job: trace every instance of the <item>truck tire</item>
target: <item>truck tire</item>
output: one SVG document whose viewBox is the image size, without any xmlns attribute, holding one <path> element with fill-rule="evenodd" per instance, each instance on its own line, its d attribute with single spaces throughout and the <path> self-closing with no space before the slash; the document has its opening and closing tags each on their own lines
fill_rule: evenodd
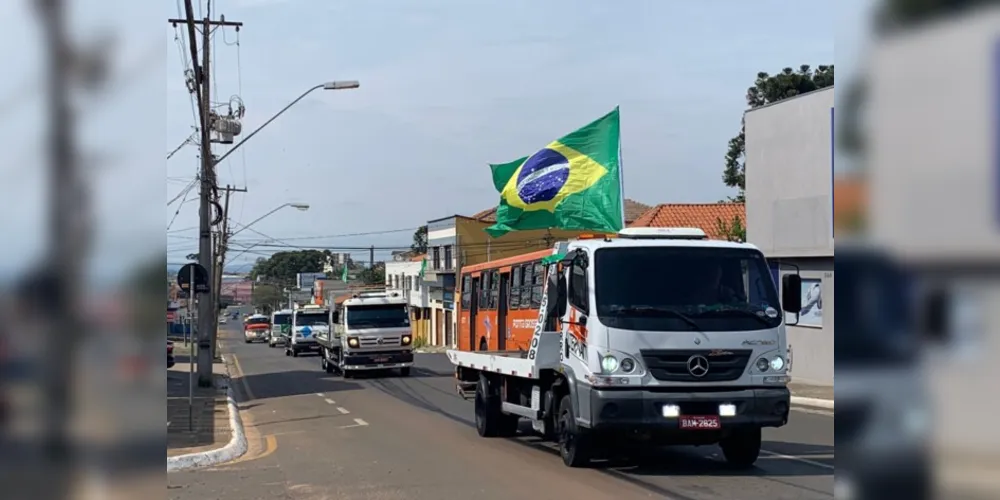
<svg viewBox="0 0 1000 500">
<path fill-rule="evenodd" d="M 498 437 L 502 414 L 500 410 L 500 399 L 491 395 L 488 387 L 488 383 L 485 377 L 481 375 L 476 389 L 475 400 L 475 421 L 477 432 L 481 437 Z"/>
<path fill-rule="evenodd" d="M 291 355 L 294 357 L 298 357 L 299 355 L 299 351 L 293 348 L 291 350 Z"/>
<path fill-rule="evenodd" d="M 581 432 L 576 423 L 570 395 L 564 395 L 560 401 L 557 437 L 560 455 L 565 465 L 569 467 L 578 468 L 589 465 L 592 451 L 592 443 L 589 435 Z"/>
<path fill-rule="evenodd" d="M 400 375 L 403 377 L 409 377 L 411 374 L 411 367 L 402 367 L 404 368 L 400 368 Z"/>
<path fill-rule="evenodd" d="M 289 348 L 286 347 L 285 351 L 285 355 L 287 356 L 291 356 L 291 352 Z"/>
<path fill-rule="evenodd" d="M 728 464 L 734 467 L 743 469 L 752 467 L 758 458 L 761 450 L 761 428 L 755 428 L 747 430 L 741 430 L 724 439 L 719 443 Z"/>
<path fill-rule="evenodd" d="M 323 368 L 327 374 L 333 374 L 335 370 L 334 369 L 334 365 L 330 362 L 329 355 L 329 351 L 326 349 L 324 347 L 320 354 L 321 356 L 321 362 Z"/>
</svg>

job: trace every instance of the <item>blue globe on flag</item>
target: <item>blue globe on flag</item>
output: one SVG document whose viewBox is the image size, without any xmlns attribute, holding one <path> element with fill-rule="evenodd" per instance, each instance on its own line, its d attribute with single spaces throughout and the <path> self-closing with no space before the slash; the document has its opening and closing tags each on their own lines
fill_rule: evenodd
<svg viewBox="0 0 1000 500">
<path fill-rule="evenodd" d="M 529 204 L 553 200 L 568 180 L 570 171 L 570 162 L 564 155 L 552 149 L 544 148 L 527 159 L 524 163 L 517 178 L 516 186 L 518 195 L 524 203 Z"/>
</svg>

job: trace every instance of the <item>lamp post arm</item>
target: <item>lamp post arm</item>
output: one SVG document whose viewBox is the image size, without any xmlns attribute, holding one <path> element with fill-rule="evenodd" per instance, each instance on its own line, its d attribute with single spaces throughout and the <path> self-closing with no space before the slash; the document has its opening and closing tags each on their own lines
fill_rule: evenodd
<svg viewBox="0 0 1000 500">
<path fill-rule="evenodd" d="M 254 224 L 274 213 L 286 207 L 292 205 L 289 203 L 285 203 L 268 212 L 251 222 L 247 224 L 242 224 L 242 227 L 238 230 L 229 234 L 228 237 L 232 237 L 241 232 L 245 230 Z"/>
<path fill-rule="evenodd" d="M 320 84 L 309 89 L 288 104 L 269 119 L 237 143 L 213 163 L 217 165 L 247 141 L 290 108 L 312 92 L 319 89 L 324 88 L 325 84 Z"/>
</svg>

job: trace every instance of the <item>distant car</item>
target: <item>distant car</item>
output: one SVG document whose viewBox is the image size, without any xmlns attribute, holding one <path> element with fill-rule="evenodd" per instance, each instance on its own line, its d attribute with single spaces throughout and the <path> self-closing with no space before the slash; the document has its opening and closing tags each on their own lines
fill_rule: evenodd
<svg viewBox="0 0 1000 500">
<path fill-rule="evenodd" d="M 175 360 L 173 352 L 174 346 L 172 341 L 167 341 L 167 367 L 170 368 L 175 365 Z"/>
<path fill-rule="evenodd" d="M 227 317 L 225 316 L 221 316 L 219 319 L 219 324 L 227 324 Z"/>
</svg>

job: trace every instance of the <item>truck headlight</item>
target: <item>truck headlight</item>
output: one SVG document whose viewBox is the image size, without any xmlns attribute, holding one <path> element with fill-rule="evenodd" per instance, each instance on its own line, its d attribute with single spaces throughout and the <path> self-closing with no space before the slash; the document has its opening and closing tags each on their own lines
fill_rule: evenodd
<svg viewBox="0 0 1000 500">
<path fill-rule="evenodd" d="M 631 373 L 635 368 L 635 362 L 630 358 L 625 357 L 621 362 L 620 367 L 621 371 L 625 373 Z"/>
<path fill-rule="evenodd" d="M 770 368 L 775 371 L 781 371 L 785 367 L 785 363 L 784 359 L 780 356 L 775 356 L 770 362 Z"/>
<path fill-rule="evenodd" d="M 403 346 L 407 346 L 411 344 L 413 338 L 409 335 L 403 335 L 401 339 L 401 343 Z"/>
<path fill-rule="evenodd" d="M 359 347 L 359 339 L 356 337 L 348 337 L 348 346 L 354 348 L 355 348 Z"/>
<path fill-rule="evenodd" d="M 767 372 L 770 366 L 770 362 L 767 359 L 762 357 L 756 361 L 756 367 L 758 371 L 763 372 Z"/>
<path fill-rule="evenodd" d="M 619 365 L 618 361 L 614 356 L 608 355 L 601 358 L 601 366 L 603 373 L 607 374 L 611 374 L 615 372 Z"/>
</svg>

